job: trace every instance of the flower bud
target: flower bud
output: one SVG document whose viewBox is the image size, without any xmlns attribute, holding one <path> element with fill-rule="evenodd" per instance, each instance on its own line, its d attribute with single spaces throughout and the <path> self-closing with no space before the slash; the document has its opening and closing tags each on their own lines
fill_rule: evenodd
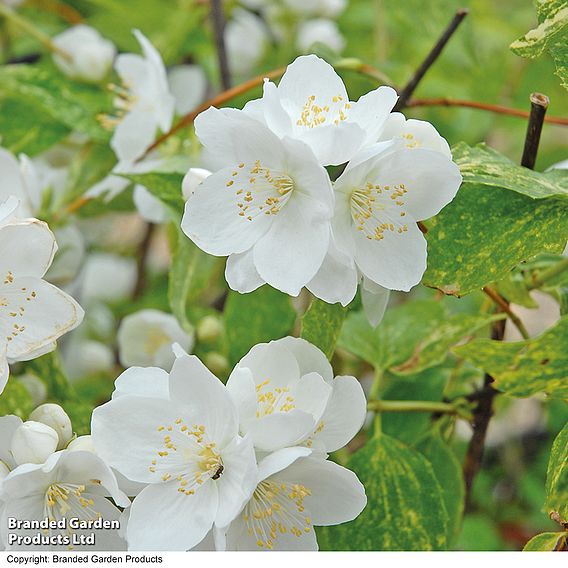
<svg viewBox="0 0 568 568">
<path fill-rule="evenodd" d="M 88 451 L 96 454 L 91 435 L 85 435 L 76 438 L 70 442 L 66 449 L 69 451 Z"/>
<path fill-rule="evenodd" d="M 198 341 L 206 343 L 214 343 L 219 337 L 223 330 L 223 325 L 216 316 L 208 315 L 199 321 L 197 325 L 196 332 Z"/>
<path fill-rule="evenodd" d="M 313 45 L 317 43 L 322 44 L 326 46 L 336 53 L 341 53 L 345 47 L 345 41 L 335 21 L 322 18 L 307 21 L 300 24 L 298 31 L 297 42 L 297 47 L 301 53 L 309 53 L 312 49 Z"/>
<path fill-rule="evenodd" d="M 43 381 L 34 375 L 29 374 L 25 374 L 17 377 L 17 381 L 23 385 L 31 396 L 32 402 L 34 407 L 41 405 L 47 398 L 47 387 Z"/>
<path fill-rule="evenodd" d="M 100 82 L 108 73 L 116 53 L 116 48 L 112 42 L 104 38 L 93 28 L 83 25 L 76 25 L 53 38 L 53 44 L 63 53 L 54 53 L 53 58 L 56 65 L 67 75 L 72 78 L 88 82 Z"/>
<path fill-rule="evenodd" d="M 19 465 L 27 463 L 32 463 L 39 464 L 44 463 L 51 454 L 56 451 L 59 439 L 56 431 L 51 427 L 39 422 L 31 421 L 27 421 L 22 424 L 14 433 L 11 446 L 11 452 L 15 462 Z"/>
<path fill-rule="evenodd" d="M 204 358 L 204 362 L 211 372 L 216 375 L 222 375 L 228 371 L 229 367 L 229 363 L 226 357 L 221 354 L 217 352 L 209 352 Z"/>
<path fill-rule="evenodd" d="M 44 424 L 52 428 L 58 434 L 58 440 L 57 449 L 63 449 L 69 442 L 73 434 L 71 420 L 60 405 L 48 403 L 40 406 L 31 413 L 29 418 L 34 421 Z"/>
</svg>

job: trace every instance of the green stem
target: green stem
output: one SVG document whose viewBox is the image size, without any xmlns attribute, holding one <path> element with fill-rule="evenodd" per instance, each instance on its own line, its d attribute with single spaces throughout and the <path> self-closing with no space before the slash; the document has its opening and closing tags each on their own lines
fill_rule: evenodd
<svg viewBox="0 0 568 568">
<path fill-rule="evenodd" d="M 568 256 L 548 269 L 543 271 L 532 279 L 528 286 L 530 290 L 534 289 L 539 288 L 548 281 L 554 278 L 559 275 L 564 271 L 568 270 Z"/>
<path fill-rule="evenodd" d="M 383 374 L 382 370 L 376 368 L 372 386 L 369 395 L 370 403 L 369 401 L 368 406 L 369 410 L 374 410 L 369 406 L 374 402 L 378 403 L 382 402 L 378 400 L 379 394 L 381 387 L 382 382 Z M 376 412 L 374 420 L 374 437 L 378 437 L 382 432 L 382 421 L 380 412 Z"/>
<path fill-rule="evenodd" d="M 427 401 L 402 401 L 380 400 L 373 399 L 368 402 L 368 409 L 379 413 L 384 412 L 416 412 L 439 413 L 456 415 L 467 420 L 472 420 L 472 414 L 467 409 L 459 407 L 450 403 Z"/>
<path fill-rule="evenodd" d="M 72 59 L 71 55 L 65 51 L 59 48 L 52 42 L 51 38 L 39 29 L 31 22 L 21 16 L 15 11 L 4 4 L 0 1 L 0 16 L 2 16 L 8 21 L 12 23 L 30 35 L 34 37 L 51 52 L 55 53 L 68 60 Z"/>
</svg>

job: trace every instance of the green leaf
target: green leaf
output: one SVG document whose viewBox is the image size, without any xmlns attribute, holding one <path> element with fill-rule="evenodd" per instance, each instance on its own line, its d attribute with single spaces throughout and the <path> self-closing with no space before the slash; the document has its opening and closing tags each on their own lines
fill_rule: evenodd
<svg viewBox="0 0 568 568">
<path fill-rule="evenodd" d="M 342 328 L 343 323 L 347 314 L 347 309 L 338 304 L 329 304 L 319 299 L 315 298 L 302 318 L 301 337 L 318 347 L 331 359 Z"/>
<path fill-rule="evenodd" d="M 556 73 L 560 78 L 564 87 L 568 89 L 568 6 L 565 0 L 539 0 L 536 4 L 539 24 L 536 28 L 530 31 L 522 37 L 511 44 L 510 48 L 516 54 L 523 57 L 534 58 L 542 55 L 545 50 L 551 54 L 556 64 Z"/>
<path fill-rule="evenodd" d="M 109 93 L 98 86 L 71 81 L 56 69 L 52 71 L 29 65 L 10 65 L 0 68 L 0 82 L 3 92 L 17 99 L 21 98 L 37 106 L 39 111 L 46 114 L 54 120 L 72 130 L 86 134 L 92 139 L 107 142 L 111 134 L 103 128 L 96 118 L 99 113 L 108 111 L 112 106 L 112 98 Z"/>
<path fill-rule="evenodd" d="M 10 379 L 1 394 L 0 399 L 0 416 L 12 414 L 17 415 L 25 421 L 33 409 L 33 402 L 30 394 L 22 382 Z"/>
<path fill-rule="evenodd" d="M 453 452 L 436 432 L 419 441 L 414 447 L 431 463 L 438 482 L 443 489 L 442 495 L 449 518 L 447 536 L 448 544 L 454 542 L 460 532 L 465 503 L 465 487 L 461 465 Z"/>
<path fill-rule="evenodd" d="M 558 513 L 563 520 L 568 521 L 568 422 L 556 438 L 553 444 L 548 465 L 546 487 L 546 507 L 549 513 L 554 512 Z"/>
<path fill-rule="evenodd" d="M 568 551 L 568 533 L 564 532 L 545 532 L 537 535 L 527 542 L 523 550 L 528 552 L 549 551 Z"/>
<path fill-rule="evenodd" d="M 172 247 L 172 260 L 169 274 L 168 291 L 168 298 L 171 310 L 176 317 L 181 327 L 189 333 L 193 333 L 193 327 L 188 318 L 188 301 L 198 295 L 205 288 L 218 259 L 205 253 L 189 240 L 189 238 L 175 225 L 176 242 Z"/>
<path fill-rule="evenodd" d="M 425 285 L 436 288 L 449 295 L 462 296 L 493 282 L 501 280 L 519 263 L 530 259 L 541 252 L 561 253 L 568 237 L 568 226 L 566 219 L 568 212 L 568 204 L 559 199 L 535 200 L 505 189 L 476 184 L 464 183 L 455 199 L 437 216 L 429 222 L 427 235 L 428 245 L 428 267 L 423 280 Z"/>
<path fill-rule="evenodd" d="M 568 317 L 563 317 L 556 325 L 534 339 L 509 343 L 484 339 L 475 340 L 465 345 L 452 349 L 456 354 L 468 360 L 491 375 L 495 380 L 495 387 L 511 396 L 525 397 L 544 392 L 555 398 L 568 398 L 568 333 Z"/>
<path fill-rule="evenodd" d="M 447 356 L 448 350 L 464 338 L 475 334 L 476 332 L 494 322 L 504 318 L 504 314 L 488 315 L 490 314 L 476 315 L 457 314 L 446 319 L 427 337 L 418 344 L 410 358 L 401 364 L 391 369 L 394 373 L 403 375 L 417 373 L 427 368 L 443 363 Z"/>
<path fill-rule="evenodd" d="M 371 440 L 349 460 L 348 467 L 355 472 L 365 487 L 368 501 L 366 508 L 354 521 L 341 525 L 318 529 L 318 539 L 323 549 L 365 551 L 373 550 L 390 551 L 446 550 L 448 517 L 445 507 L 442 489 L 434 473 L 432 466 L 423 455 L 391 437 L 383 434 Z"/>
<path fill-rule="evenodd" d="M 70 384 L 63 368 L 58 351 L 53 351 L 26 363 L 26 370 L 27 370 L 45 382 L 48 388 L 48 393 L 49 397 L 59 402 L 76 399 L 76 394 Z"/>
<path fill-rule="evenodd" d="M 47 150 L 69 134 L 70 129 L 56 120 L 50 120 L 38 106 L 24 99 L 11 97 L 0 100 L 2 111 L 0 115 L 0 144 L 15 154 L 24 153 L 33 156 Z"/>
<path fill-rule="evenodd" d="M 166 205 L 175 216 L 181 218 L 183 214 L 185 203 L 182 195 L 181 186 L 183 178 L 183 174 L 173 173 L 153 172 L 144 174 L 126 174 L 121 176 L 143 186 L 153 195 Z"/>
<path fill-rule="evenodd" d="M 453 158 L 460 170 L 465 182 L 497 187 L 508 189 L 535 199 L 540 199 L 553 197 L 568 198 L 568 175 L 563 171 L 557 170 L 547 173 L 539 173 L 516 164 L 495 150 L 484 144 L 471 147 L 461 142 L 452 148 Z"/>
<path fill-rule="evenodd" d="M 241 294 L 231 291 L 228 296 L 224 311 L 226 332 L 229 345 L 229 357 L 231 364 L 236 364 L 252 347 L 258 343 L 271 341 L 288 335 L 291 331 L 297 317 L 288 296 L 266 285 L 265 285 L 255 291 L 247 294 Z"/>
<path fill-rule="evenodd" d="M 378 370 L 385 370 L 407 360 L 413 353 L 416 345 L 427 337 L 447 316 L 444 306 L 439 302 L 428 300 L 420 300 L 402 304 L 387 311 L 383 320 L 378 327 L 372 328 L 363 312 L 351 312 L 345 320 L 338 343 L 342 347 L 373 365 Z"/>
</svg>

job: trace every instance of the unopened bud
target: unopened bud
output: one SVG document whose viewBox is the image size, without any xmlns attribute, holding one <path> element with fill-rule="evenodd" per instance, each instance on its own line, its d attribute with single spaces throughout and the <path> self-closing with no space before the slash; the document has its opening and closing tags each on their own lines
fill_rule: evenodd
<svg viewBox="0 0 568 568">
<path fill-rule="evenodd" d="M 226 357 L 221 354 L 217 352 L 210 352 L 205 356 L 204 361 L 205 364 L 213 374 L 217 375 L 221 375 L 227 372 L 229 368 L 229 363 Z"/>
<path fill-rule="evenodd" d="M 33 411 L 30 415 L 30 419 L 44 424 L 52 428 L 58 434 L 58 440 L 57 449 L 63 449 L 71 439 L 73 433 L 71 421 L 69 417 L 60 405 L 48 403 L 40 406 Z"/>
<path fill-rule="evenodd" d="M 14 433 L 11 446 L 11 452 L 14 459 L 18 465 L 28 463 L 43 464 L 51 454 L 56 451 L 59 439 L 55 430 L 43 423 L 32 421 L 27 421 L 22 424 Z"/>
<path fill-rule="evenodd" d="M 76 438 L 69 443 L 66 450 L 73 451 L 88 451 L 96 454 L 95 447 L 93 443 L 91 435 L 85 435 Z"/>
<path fill-rule="evenodd" d="M 199 321 L 197 325 L 196 332 L 198 341 L 206 343 L 214 343 L 219 337 L 223 330 L 223 326 L 218 317 L 208 315 Z"/>
</svg>

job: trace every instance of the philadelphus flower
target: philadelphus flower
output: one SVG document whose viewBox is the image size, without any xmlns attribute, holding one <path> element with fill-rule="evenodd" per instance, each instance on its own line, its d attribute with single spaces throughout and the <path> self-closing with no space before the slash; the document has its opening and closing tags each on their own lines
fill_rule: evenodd
<svg viewBox="0 0 568 568">
<path fill-rule="evenodd" d="M 131 368 L 117 379 L 117 388 L 111 401 L 93 411 L 92 435 L 97 453 L 112 467 L 132 481 L 148 484 L 137 496 L 132 504 L 127 529 L 127 540 L 130 549 L 171 550 L 187 550 L 198 544 L 214 526 L 220 528 L 228 526 L 251 497 L 257 478 L 257 469 L 253 446 L 250 440 L 239 437 L 237 411 L 224 385 L 194 356 L 182 355 L 175 361 L 169 377 L 163 370 Z"/>
<path fill-rule="evenodd" d="M 356 102 L 350 102 L 343 82 L 331 65 L 314 55 L 300 56 L 289 65 L 278 86 L 266 80 L 262 99 L 250 102 L 244 110 L 259 120 L 264 121 L 271 130 L 281 138 L 288 137 L 303 141 L 311 148 L 322 165 L 337 165 L 348 161 L 364 146 L 376 141 L 382 132 L 385 122 L 396 102 L 397 96 L 395 89 L 383 86 L 363 96 Z"/>
<path fill-rule="evenodd" d="M 8 363 L 33 359 L 54 349 L 58 338 L 78 325 L 82 320 L 84 313 L 80 306 L 69 296 L 54 286 L 46 282 L 42 278 L 51 264 L 57 247 L 54 237 L 46 224 L 35 219 L 18 220 L 12 216 L 18 205 L 18 200 L 10 198 L 7 202 L 0 203 L 0 393 L 4 387 L 9 375 Z"/>
<path fill-rule="evenodd" d="M 180 326 L 175 316 L 158 310 L 145 309 L 125 317 L 120 324 L 117 337 L 120 361 L 124 367 L 133 366 L 153 366 L 162 368 L 169 371 L 174 363 L 175 356 L 172 350 L 172 343 L 178 343 L 184 351 L 188 352 L 193 348 L 194 340 L 193 334 L 186 333 Z"/>
<path fill-rule="evenodd" d="M 34 547 L 21 541 L 10 542 L 8 533 L 20 537 L 32 537 L 38 534 L 38 529 L 9 529 L 6 519 L 11 517 L 22 520 L 42 520 L 47 518 L 54 520 L 75 518 L 94 521 L 100 518 L 107 520 L 119 520 L 121 512 L 105 495 L 109 494 L 118 506 L 127 507 L 130 503 L 127 497 L 119 490 L 115 476 L 108 466 L 92 452 L 77 451 L 71 452 L 64 450 L 51 455 L 44 464 L 32 464 L 22 465 L 13 470 L 3 481 L 0 487 L 0 500 L 4 501 L 0 537 L 9 550 Z M 126 547 L 117 530 L 99 530 L 90 528 L 85 530 L 74 530 L 68 525 L 68 529 L 50 530 L 40 533 L 42 540 L 41 545 L 48 549 L 69 549 L 68 545 L 56 545 L 55 539 L 64 536 L 71 537 L 74 533 L 88 535 L 94 531 L 96 535 L 95 546 L 72 546 L 71 548 L 84 548 L 100 550 L 122 550 Z"/>
<path fill-rule="evenodd" d="M 36 408 L 29 416 L 30 420 L 42 423 L 52 428 L 57 433 L 58 437 L 57 449 L 63 449 L 72 438 L 73 432 L 71 421 L 69 417 L 62 407 L 57 404 L 47 403 Z"/>
<path fill-rule="evenodd" d="M 318 550 L 314 526 L 335 525 L 352 520 L 360 514 L 367 502 L 364 487 L 353 472 L 330 461 L 310 457 L 311 450 L 304 448 L 285 448 L 270 455 L 259 462 L 259 482 L 250 500 L 239 515 L 227 530 L 226 545 L 228 550 Z"/>
<path fill-rule="evenodd" d="M 50 455 L 56 451 L 59 440 L 57 432 L 48 425 L 30 420 L 20 425 L 13 435 L 11 447 L 11 452 L 17 464 L 23 464 L 30 463 L 35 464 L 44 463 Z"/>
<path fill-rule="evenodd" d="M 0 202 L 7 200 L 11 196 L 15 196 L 19 201 L 19 205 L 14 213 L 20 217 L 30 217 L 36 214 L 40 207 L 42 189 L 38 174 L 34 167 L 32 162 L 25 154 L 21 154 L 18 159 L 10 152 L 4 148 L 0 148 L 0 170 L 3 174 L 0 178 Z"/>
<path fill-rule="evenodd" d="M 291 295 L 298 295 L 302 287 L 313 278 L 320 266 L 328 248 L 333 201 L 333 196 L 329 176 L 305 143 L 287 138 L 280 139 L 264 125 L 241 111 L 210 108 L 196 118 L 196 131 L 208 155 L 214 158 L 220 169 L 204 180 L 186 204 L 181 226 L 185 234 L 207 253 L 217 256 L 229 256 L 225 275 L 230 287 L 240 292 L 249 292 L 266 283 Z"/>
<path fill-rule="evenodd" d="M 76 25 L 55 36 L 52 41 L 54 45 L 67 55 L 54 52 L 53 59 L 56 65 L 69 77 L 88 82 L 98 82 L 105 78 L 109 71 L 116 53 L 116 48 L 112 42 L 102 37 L 97 30 L 89 26 L 83 25 Z"/>
<path fill-rule="evenodd" d="M 380 143 L 364 151 L 350 163 L 335 184 L 336 208 L 333 223 L 334 243 L 338 250 L 326 258 L 317 282 L 319 296 L 325 299 L 329 291 L 336 302 L 339 288 L 343 294 L 342 303 L 346 304 L 354 297 L 359 276 L 364 277 L 364 288 L 373 293 L 373 286 L 407 291 L 419 282 L 426 268 L 426 241 L 416 224 L 417 221 L 432 217 L 453 199 L 459 188 L 462 179 L 458 168 L 445 153 L 422 148 L 408 148 L 400 141 Z M 332 269 L 336 279 L 327 290 L 325 279 Z"/>
<path fill-rule="evenodd" d="M 232 72 L 237 75 L 244 75 L 250 72 L 262 58 L 268 45 L 268 37 L 266 25 L 259 17 L 249 11 L 238 8 L 233 11 L 231 20 L 229 20 L 225 28 L 224 34 L 229 62 L 229 66 Z"/>
<path fill-rule="evenodd" d="M 298 29 L 296 43 L 299 51 L 303 53 L 309 52 L 312 46 L 317 43 L 323 44 L 337 53 L 341 53 L 345 47 L 345 40 L 341 34 L 337 25 L 333 20 L 322 18 L 302 22 Z"/>
<path fill-rule="evenodd" d="M 117 109 L 117 117 L 105 119 L 110 126 L 116 126 L 110 144 L 120 161 L 129 163 L 141 156 L 154 140 L 157 130 L 167 131 L 171 126 L 174 113 L 174 98 L 170 91 L 166 71 L 161 56 L 144 35 L 138 30 L 134 30 L 134 34 L 141 46 L 143 55 L 129 53 L 121 54 L 116 58 L 115 69 L 122 82 L 123 87 L 115 87 L 115 105 Z"/>
<path fill-rule="evenodd" d="M 346 376 L 333 377 L 333 371 L 324 354 L 316 347 L 301 338 L 287 337 L 267 344 L 258 344 L 238 363 L 228 380 L 227 387 L 238 409 L 241 434 L 250 436 L 256 448 L 263 451 L 273 451 L 289 446 L 304 445 L 324 453 L 332 452 L 346 445 L 362 427 L 366 413 L 366 400 L 361 385 L 354 377 Z"/>
</svg>

